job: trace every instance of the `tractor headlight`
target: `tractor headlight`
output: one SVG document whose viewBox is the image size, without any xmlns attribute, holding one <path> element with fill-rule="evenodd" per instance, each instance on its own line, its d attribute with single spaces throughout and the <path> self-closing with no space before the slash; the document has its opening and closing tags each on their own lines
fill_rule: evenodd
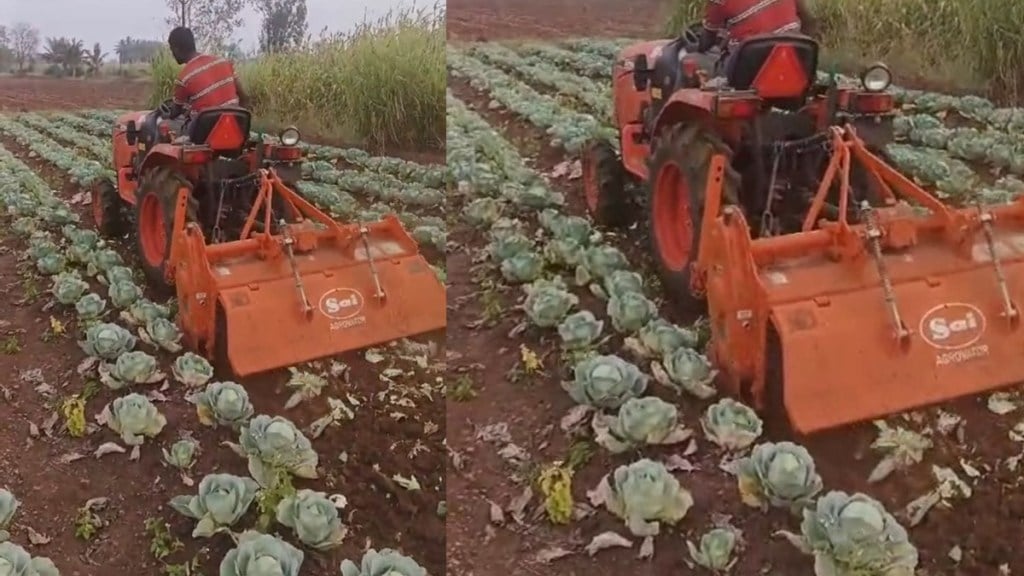
<svg viewBox="0 0 1024 576">
<path fill-rule="evenodd" d="M 300 141 L 300 134 L 297 128 L 293 127 L 286 127 L 280 134 L 280 140 L 283 145 L 288 146 L 295 146 Z"/>
<path fill-rule="evenodd" d="M 892 82 L 892 76 L 887 66 L 880 63 L 876 63 L 865 69 L 861 76 L 862 84 L 866 91 L 875 92 L 881 92 L 889 88 Z"/>
</svg>

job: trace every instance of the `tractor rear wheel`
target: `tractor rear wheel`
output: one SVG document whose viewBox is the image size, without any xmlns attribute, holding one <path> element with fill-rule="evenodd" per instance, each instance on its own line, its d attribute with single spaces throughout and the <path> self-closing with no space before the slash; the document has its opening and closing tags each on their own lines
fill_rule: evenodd
<svg viewBox="0 0 1024 576">
<path fill-rule="evenodd" d="M 610 227 L 619 227 L 631 224 L 634 218 L 634 207 L 625 190 L 626 174 L 617 152 L 609 142 L 603 140 L 592 143 L 585 148 L 581 159 L 584 196 L 588 212 L 597 224 Z"/>
<path fill-rule="evenodd" d="M 706 185 L 710 176 L 710 163 L 714 153 L 722 153 L 731 161 L 732 153 L 728 146 L 717 137 L 698 125 L 672 127 L 659 139 L 652 154 L 649 182 L 649 230 L 656 266 L 667 298 L 688 314 L 700 314 L 706 310 L 706 300 L 701 296 L 695 295 L 691 287 L 691 274 L 698 255 Z M 739 174 L 727 167 L 723 193 L 724 198 L 735 198 L 739 185 Z"/>
<path fill-rule="evenodd" d="M 173 234 L 175 207 L 178 190 L 184 186 L 191 191 L 191 185 L 185 177 L 167 168 L 157 168 L 141 178 L 135 202 L 135 238 L 137 251 L 142 269 L 152 287 L 161 292 L 170 292 L 173 287 L 173 279 L 169 277 L 168 270 Z"/>
<path fill-rule="evenodd" d="M 98 233 L 102 236 L 114 238 L 121 236 L 125 231 L 125 223 L 122 210 L 122 201 L 113 182 L 106 178 L 102 178 L 95 181 L 90 189 L 92 218 Z"/>
</svg>

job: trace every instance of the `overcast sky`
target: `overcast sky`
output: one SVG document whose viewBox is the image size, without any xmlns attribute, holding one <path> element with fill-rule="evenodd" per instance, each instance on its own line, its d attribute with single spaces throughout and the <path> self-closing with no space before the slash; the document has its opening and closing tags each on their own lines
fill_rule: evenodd
<svg viewBox="0 0 1024 576">
<path fill-rule="evenodd" d="M 171 13 L 164 0 L 0 0 L 0 24 L 11 25 L 16 22 L 27 21 L 39 29 L 42 37 L 63 36 L 82 38 L 87 47 L 98 41 L 110 53 L 114 44 L 121 38 L 129 35 L 136 38 L 165 39 L 169 28 L 163 20 Z M 315 37 L 324 26 L 333 31 L 349 30 L 367 18 L 374 20 L 396 7 L 430 6 L 429 0 L 307 0 L 309 30 Z M 259 16 L 251 9 L 247 14 L 245 25 L 235 36 L 243 40 L 243 47 L 247 49 L 257 44 Z"/>
</svg>

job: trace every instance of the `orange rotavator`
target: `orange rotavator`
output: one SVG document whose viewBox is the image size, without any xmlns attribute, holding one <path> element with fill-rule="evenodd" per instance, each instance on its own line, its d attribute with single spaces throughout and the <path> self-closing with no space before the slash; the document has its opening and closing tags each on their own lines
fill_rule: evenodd
<svg viewBox="0 0 1024 576">
<path fill-rule="evenodd" d="M 893 99 L 886 91 L 892 79 L 883 64 L 867 68 L 857 88 L 816 82 L 818 44 L 803 36 L 765 36 L 743 42 L 720 78 L 709 72 L 708 56 L 681 52 L 689 39 L 638 44 L 622 51 L 613 69 L 615 117 L 620 133 L 621 157 L 609 143 L 592 144 L 584 159 L 584 195 L 596 221 L 621 225 L 635 200 L 622 193 L 626 178 L 646 182 L 649 229 L 656 260 L 667 294 L 691 312 L 707 311 L 712 332 L 709 354 L 727 391 L 758 408 L 781 412 L 795 431 L 806 434 L 1024 381 L 1024 337 L 1016 298 L 1024 286 L 1024 199 L 996 207 L 951 208 L 890 167 L 880 151 L 891 138 Z"/>
<path fill-rule="evenodd" d="M 142 268 L 153 287 L 177 291 L 178 322 L 188 343 L 209 358 L 225 360 L 239 377 L 445 328 L 446 320 L 445 289 L 395 215 L 373 223 L 339 224 L 295 192 L 302 160 L 297 129 L 285 129 L 275 144 L 249 138 L 250 112 L 234 107 L 204 110 L 184 128 L 160 121 L 157 113 L 131 113 L 118 118 L 113 131 L 113 159 L 118 182 L 103 181 L 92 190 L 92 209 L 97 228 L 106 235 L 121 235 L 130 221 Z M 134 217 L 122 217 L 127 204 Z"/>
</svg>

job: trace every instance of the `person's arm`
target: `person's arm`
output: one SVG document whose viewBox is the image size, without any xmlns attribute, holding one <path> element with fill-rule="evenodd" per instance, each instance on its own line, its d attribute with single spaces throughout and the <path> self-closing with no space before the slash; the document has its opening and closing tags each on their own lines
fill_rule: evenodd
<svg viewBox="0 0 1024 576">
<path fill-rule="evenodd" d="M 242 84 L 237 74 L 234 79 L 236 91 L 238 95 L 239 102 L 239 106 L 243 108 L 249 109 L 251 105 L 250 99 L 247 93 L 243 89 Z"/>
<path fill-rule="evenodd" d="M 810 8 L 810 4 L 809 0 L 796 0 L 797 13 L 801 21 L 801 28 L 804 34 L 814 37 L 818 37 L 819 33 L 819 28 L 817 20 Z"/>
<path fill-rule="evenodd" d="M 702 22 L 702 29 L 699 42 L 697 48 L 697 52 L 705 52 L 711 48 L 717 42 L 720 32 L 725 28 L 726 18 L 724 0 L 707 0 L 704 20 Z"/>
<path fill-rule="evenodd" d="M 189 94 L 186 86 L 179 77 L 175 81 L 172 100 L 169 109 L 161 111 L 161 115 L 166 119 L 174 119 L 181 115 L 185 109 L 189 98 Z"/>
</svg>

